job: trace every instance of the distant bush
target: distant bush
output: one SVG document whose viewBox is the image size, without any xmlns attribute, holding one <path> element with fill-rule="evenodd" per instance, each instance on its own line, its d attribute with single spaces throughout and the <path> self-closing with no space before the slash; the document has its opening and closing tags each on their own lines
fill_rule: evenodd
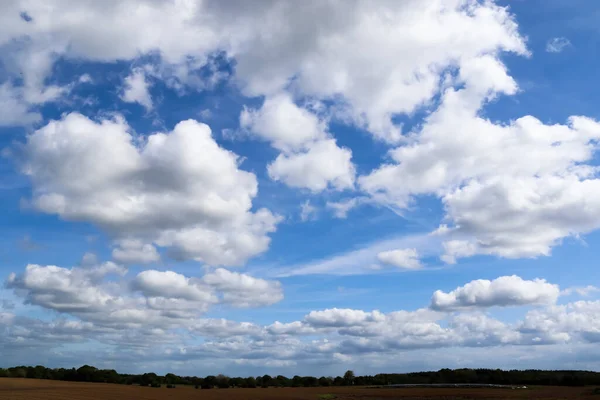
<svg viewBox="0 0 600 400">
<path fill-rule="evenodd" d="M 201 387 L 199 385 L 195 385 L 195 389 L 199 389 Z"/>
<path fill-rule="evenodd" d="M 152 382 L 150 385 L 151 387 L 156 388 L 160 388 L 161 386 L 160 382 Z"/>
<path fill-rule="evenodd" d="M 176 387 L 176 386 L 172 384 L 168 384 L 167 383 L 166 388 L 171 389 L 177 388 Z"/>
</svg>

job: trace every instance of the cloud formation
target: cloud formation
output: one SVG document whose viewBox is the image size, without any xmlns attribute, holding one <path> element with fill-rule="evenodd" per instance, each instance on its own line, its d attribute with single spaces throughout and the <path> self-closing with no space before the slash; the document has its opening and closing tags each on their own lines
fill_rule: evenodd
<svg viewBox="0 0 600 400">
<path fill-rule="evenodd" d="M 558 285 L 551 284 L 542 279 L 524 280 L 516 275 L 500 277 L 492 281 L 480 279 L 472 281 L 448 293 L 438 290 L 433 294 L 430 307 L 435 310 L 442 311 L 448 311 L 460 309 L 516 306 L 538 304 L 551 304 L 555 303 L 560 293 Z"/>
<path fill-rule="evenodd" d="M 571 43 L 567 38 L 563 37 L 556 37 L 548 40 L 546 44 L 546 51 L 550 53 L 559 53 L 563 51 L 567 47 L 571 46 Z"/>
<path fill-rule="evenodd" d="M 519 347 L 531 352 L 532 346 L 580 346 L 599 342 L 598 301 L 581 301 L 560 305 L 553 304 L 558 294 L 558 286 L 539 280 L 528 281 L 516 276 L 501 277 L 491 281 L 472 281 L 450 293 L 435 292 L 429 309 L 387 311 L 333 308 L 311 311 L 299 320 L 261 325 L 256 323 L 202 317 L 202 307 L 222 303 L 238 307 L 267 305 L 281 297 L 279 284 L 219 269 L 198 278 L 186 277 L 172 271 L 143 271 L 133 278 L 129 286 L 114 286 L 102 277 L 123 270 L 109 263 L 93 267 L 66 269 L 56 267 L 28 266 L 23 274 L 10 276 L 7 285 L 33 304 L 79 318 L 75 320 L 59 319 L 49 322 L 20 318 L 8 311 L 0 312 L 0 325 L 11 333 L 1 339 L 2 343 L 18 345 L 17 337 L 26 337 L 30 345 L 58 346 L 66 340 L 75 343 L 83 343 L 93 339 L 111 346 L 134 346 L 138 361 L 152 362 L 159 351 L 161 360 L 185 360 L 191 362 L 209 358 L 231 366 L 239 362 L 260 362 L 264 364 L 302 366 L 318 363 L 322 365 L 342 363 L 347 366 L 355 358 L 385 360 L 391 353 L 408 355 L 414 350 L 465 348 L 485 348 L 491 351 L 499 346 L 510 352 Z M 504 307 L 526 304 L 533 307 L 514 323 L 503 322 L 481 311 L 492 306 Z M 190 339 L 188 334 L 203 336 L 202 344 Z M 131 351 L 123 348 L 120 355 L 127 358 Z M 95 283 L 96 291 L 91 288 L 91 282 Z"/>
<path fill-rule="evenodd" d="M 153 102 L 149 90 L 151 84 L 147 79 L 144 70 L 139 68 L 133 70 L 131 74 L 125 78 L 124 83 L 123 91 L 121 95 L 121 99 L 126 102 L 133 103 L 138 103 L 144 107 L 149 112 L 153 107 Z"/>
<path fill-rule="evenodd" d="M 377 255 L 377 259 L 382 263 L 400 268 L 407 269 L 418 269 L 422 267 L 417 250 L 409 248 L 410 249 L 401 249 L 393 250 L 382 252 Z"/>
<path fill-rule="evenodd" d="M 179 259 L 193 259 L 207 264 L 233 266 L 243 264 L 247 259 L 265 251 L 270 241 L 268 234 L 274 231 L 279 218 L 264 208 L 252 212 L 252 201 L 258 190 L 255 175 L 240 169 L 238 156 L 222 148 L 215 142 L 207 125 L 191 120 L 180 122 L 171 132 L 153 134 L 146 137 L 136 136 L 122 118 L 96 122 L 78 113 L 71 113 L 56 121 L 52 121 L 29 136 L 26 144 L 23 171 L 31 179 L 33 187 L 32 203 L 39 211 L 58 215 L 67 220 L 92 222 L 103 228 L 122 244 L 114 255 L 124 261 L 155 261 L 157 256 L 149 243 L 168 248 L 172 256 Z M 139 248 L 134 255 L 132 242 Z"/>
</svg>

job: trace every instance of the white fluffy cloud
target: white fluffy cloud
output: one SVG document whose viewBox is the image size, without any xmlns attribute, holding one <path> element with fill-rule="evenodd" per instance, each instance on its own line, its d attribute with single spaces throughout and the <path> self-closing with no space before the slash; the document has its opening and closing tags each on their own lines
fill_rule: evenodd
<svg viewBox="0 0 600 400">
<path fill-rule="evenodd" d="M 298 107 L 288 95 L 280 94 L 266 99 L 262 107 L 257 110 L 244 110 L 240 117 L 240 125 L 262 138 L 270 141 L 273 146 L 282 152 L 273 162 L 267 166 L 270 178 L 283 182 L 292 187 L 306 188 L 316 192 L 321 191 L 329 187 L 339 190 L 352 188 L 354 184 L 355 168 L 351 161 L 351 150 L 337 146 L 336 141 L 326 132 L 327 124 L 309 111 L 305 109 Z"/>
<path fill-rule="evenodd" d="M 560 342 L 573 341 L 578 339 L 596 343 L 600 341 L 600 301 L 579 301 L 563 305 L 552 306 L 546 309 L 535 310 L 529 311 L 519 326 L 519 330 L 535 336 L 537 342 Z"/>
<path fill-rule="evenodd" d="M 33 264 L 28 265 L 22 275 L 10 274 L 7 280 L 7 287 L 23 291 L 26 302 L 32 304 L 62 312 L 76 312 L 82 313 L 98 311 L 108 307 L 117 307 L 122 304 L 119 298 L 98 285 L 105 276 L 112 273 L 124 274 L 125 270 L 111 262 L 97 266 L 80 268 L 67 269 L 56 266 L 44 266 Z"/>
<path fill-rule="evenodd" d="M 554 304 L 560 293 L 558 285 L 551 284 L 542 279 L 524 280 L 516 275 L 500 277 L 494 280 L 474 280 L 448 293 L 438 290 L 433 294 L 430 307 L 435 310 L 442 311 L 471 308 L 485 308 L 497 306 L 504 307 L 537 304 Z"/>
<path fill-rule="evenodd" d="M 113 249 L 112 256 L 115 261 L 125 264 L 132 264 L 139 263 L 144 264 L 156 262 L 160 260 L 160 256 L 155 247 L 151 244 L 146 244 L 139 240 L 133 239 L 124 239 L 118 241 L 117 247 Z"/>
<path fill-rule="evenodd" d="M 500 50 L 524 53 L 526 48 L 508 11 L 490 2 L 479 3 L 460 0 L 367 3 L 353 0 L 341 7 L 338 0 L 306 2 L 299 6 L 277 2 L 261 1 L 248 8 L 236 2 L 207 1 L 198 3 L 162 2 L 143 0 L 111 1 L 100 5 L 90 1 L 76 2 L 61 0 L 51 6 L 23 0 L 2 4 L 2 30 L 0 34 L 0 45 L 5 47 L 5 54 L 21 61 L 15 64 L 15 71 L 27 71 L 26 82 L 40 86 L 56 58 L 62 57 L 107 62 L 137 58 L 140 54 L 159 53 L 172 72 L 173 77 L 183 84 L 193 82 L 191 71 L 208 64 L 212 53 L 223 51 L 236 60 L 236 79 L 247 95 L 273 95 L 291 86 L 299 95 L 325 99 L 340 98 L 347 105 L 341 113 L 343 117 L 365 127 L 377 137 L 389 141 L 401 139 L 400 128 L 392 123 L 393 114 L 409 113 L 427 102 L 438 92 L 444 71 L 449 67 L 463 67 L 482 55 L 495 53 Z M 33 20 L 27 23 L 18 16 L 24 9 Z M 10 45 L 18 38 L 21 46 Z"/>
<path fill-rule="evenodd" d="M 361 325 L 367 322 L 378 321 L 382 320 L 384 318 L 383 314 L 377 311 L 369 312 L 365 312 L 361 310 L 343 309 L 334 308 L 321 311 L 313 311 L 306 316 L 304 320 L 310 325 L 316 327 L 345 327 L 357 325 Z"/>
<path fill-rule="evenodd" d="M 143 69 L 137 68 L 132 71 L 130 75 L 125 78 L 124 85 L 122 90 L 121 99 L 126 102 L 133 103 L 138 103 L 144 107 L 148 111 L 153 108 L 153 102 L 149 90 L 151 85 L 147 78 Z"/>
<path fill-rule="evenodd" d="M 274 96 L 267 98 L 259 109 L 244 109 L 240 116 L 240 123 L 241 127 L 249 130 L 259 137 L 270 142 L 273 147 L 283 152 L 291 152 L 305 149 L 316 141 L 327 137 L 326 131 L 327 127 L 326 121 L 320 120 L 318 116 L 303 108 L 296 105 L 290 95 L 284 94 L 279 94 Z"/>
<path fill-rule="evenodd" d="M 559 243 L 563 238 L 589 232 L 600 227 L 596 206 L 600 181 L 595 178 L 595 167 L 589 163 L 594 156 L 595 144 L 600 137 L 600 124 L 586 117 L 571 117 L 566 125 L 546 125 L 532 116 L 525 116 L 502 126 L 480 116 L 478 112 L 487 99 L 500 93 L 511 94 L 516 91 L 516 84 L 499 61 L 491 57 L 479 58 L 459 72 L 459 79 L 466 83 L 463 89 L 446 89 L 441 106 L 427 118 L 423 126 L 412 135 L 411 142 L 389 152 L 395 163 L 384 165 L 359 180 L 361 187 L 379 201 L 400 208 L 407 208 L 415 196 L 433 194 L 440 198 L 446 209 L 446 218 L 455 224 L 449 232 L 444 261 L 453 262 L 458 258 L 482 253 L 507 257 L 531 257 L 549 254 L 551 247 Z"/>
<path fill-rule="evenodd" d="M 385 264 L 394 266 L 399 268 L 408 269 L 418 269 L 422 267 L 417 250 L 408 248 L 410 249 L 400 249 L 387 251 L 379 253 L 377 256 L 378 261 Z"/>
<path fill-rule="evenodd" d="M 43 307 L 77 316 L 80 320 L 59 319 L 49 322 L 17 317 L 10 312 L 0 312 L 0 325 L 8 334 L 0 338 L 0 344 L 21 349 L 20 341 L 26 341 L 29 348 L 41 348 L 97 340 L 109 346 L 122 346 L 118 353 L 124 357 L 134 357 L 137 362 L 144 360 L 221 360 L 226 363 L 262 362 L 279 366 L 286 364 L 310 365 L 343 362 L 344 366 L 356 356 L 371 360 L 375 357 L 387 360 L 398 355 L 408 356 L 412 350 L 425 351 L 432 348 L 491 349 L 501 346 L 505 352 L 518 347 L 530 353 L 538 346 L 545 346 L 544 352 L 559 344 L 568 344 L 570 348 L 600 341 L 599 301 L 583 301 L 556 306 L 547 298 L 532 295 L 526 303 L 535 307 L 514 323 L 503 322 L 486 313 L 461 307 L 446 308 L 440 311 L 424 308 L 411 311 L 402 310 L 387 312 L 335 308 L 309 312 L 301 320 L 275 323 L 264 326 L 249 322 L 200 318 L 202 303 L 229 302 L 220 292 L 238 294 L 242 292 L 251 297 L 273 289 L 276 285 L 220 269 L 199 278 L 191 278 L 169 271 L 144 271 L 135 277 L 131 286 L 136 295 L 130 294 L 125 286 L 112 287 L 101 278 L 116 268 L 107 265 L 68 270 L 55 267 L 30 266 L 23 274 L 11 277 L 7 283 L 21 296 Z M 478 290 L 472 289 L 481 282 L 472 282 L 458 289 L 472 293 L 479 305 L 488 306 L 491 301 L 500 305 L 516 304 L 527 289 L 537 294 L 548 283 L 521 280 L 517 277 L 502 277 Z M 75 290 L 80 292 L 79 300 L 90 296 L 86 304 L 96 304 L 96 308 L 62 307 L 64 296 L 69 296 L 71 304 Z M 487 295 L 490 285 L 503 286 L 496 282 L 508 282 L 505 278 L 522 285 L 514 290 L 500 287 L 494 296 Z M 88 294 L 91 280 L 113 303 Z M 114 360 L 110 353 L 97 358 Z M 456 296 L 462 302 L 467 294 Z M 197 341 L 198 335 L 204 339 L 200 345 Z M 467 299 L 468 308 L 474 303 Z"/>
<path fill-rule="evenodd" d="M 154 67 L 158 77 L 174 87 L 194 86 L 198 68 L 211 65 L 211 56 L 220 51 L 235 61 L 235 81 L 248 96 L 265 96 L 265 103 L 257 110 L 245 110 L 241 122 L 282 152 L 268 167 L 270 177 L 292 186 L 317 192 L 329 188 L 340 190 L 354 187 L 354 170 L 350 150 L 338 146 L 326 129 L 326 120 L 337 119 L 363 127 L 376 137 L 401 146 L 390 153 L 394 163 L 382 166 L 360 180 L 361 188 L 377 200 L 404 209 L 416 195 L 431 194 L 439 196 L 456 228 L 454 240 L 467 240 L 472 252 L 512 257 L 544 255 L 563 238 L 597 229 L 598 223 L 593 209 L 575 221 L 561 217 L 577 210 L 588 210 L 584 199 L 595 196 L 595 181 L 584 163 L 590 160 L 598 128 L 586 118 L 572 118 L 567 126 L 548 126 L 529 116 L 501 126 L 481 118 L 479 112 L 486 101 L 500 94 L 514 94 L 519 89 L 499 58 L 502 52 L 527 54 L 526 46 L 508 9 L 489 2 L 469 2 L 463 0 L 378 3 L 352 1 L 340 7 L 337 0 L 303 2 L 301 8 L 278 2 L 259 2 L 251 7 L 213 1 L 198 3 L 168 3 L 148 0 L 109 2 L 99 7 L 96 3 L 61 0 L 50 8 L 39 4 L 19 1 L 2 5 L 3 25 L 0 40 L 4 55 L 14 60 L 8 70 L 24 76 L 23 97 L 30 104 L 57 97 L 63 88 L 43 84 L 59 57 L 109 62 L 136 58 L 140 55 L 159 54 L 162 64 Z M 433 105 L 432 98 L 441 93 L 441 104 L 417 132 L 407 133 L 393 121 L 395 116 Z M 183 258 L 195 257 L 193 246 L 212 233 L 196 229 L 189 232 L 170 232 L 160 239 L 168 246 L 178 242 L 176 254 Z M 582 193 L 582 198 L 566 197 L 558 204 L 545 189 L 555 184 L 568 193 Z M 473 199 L 482 195 L 498 202 L 497 207 L 482 208 Z M 323 105 L 318 114 L 298 106 L 293 100 Z M 516 198 L 493 194 L 517 186 Z M 500 222 L 499 217 L 484 210 L 501 210 L 511 216 Z M 557 209 L 557 217 L 542 224 L 545 213 Z M 261 240 L 245 253 L 255 253 L 266 246 Z M 142 74 L 134 71 L 130 82 L 142 82 Z M 33 18 L 29 23 L 18 17 L 24 10 Z M 134 97 L 149 106 L 145 95 Z M 457 259 L 449 253 L 446 260 Z"/>
<path fill-rule="evenodd" d="M 178 298 L 194 301 L 215 302 L 217 301 L 211 288 L 175 272 L 171 271 L 146 270 L 138 274 L 132 283 L 132 287 L 136 290 L 141 292 L 148 297 L 155 297 Z"/>
<path fill-rule="evenodd" d="M 5 284 L 29 304 L 35 305 L 51 310 L 75 316 L 100 328 L 164 329 L 197 326 L 201 314 L 208 311 L 210 307 L 219 303 L 244 308 L 271 305 L 283 299 L 283 292 L 279 282 L 265 280 L 221 269 L 206 274 L 200 278 L 191 278 L 172 271 L 145 270 L 129 281 L 125 280 L 106 279 L 109 275 L 125 276 L 127 270 L 111 262 L 97 265 L 88 265 L 69 269 L 55 266 L 28 265 L 22 274 L 11 274 Z"/>
<path fill-rule="evenodd" d="M 29 136 L 25 148 L 25 162 L 22 169 L 31 179 L 33 186 L 33 205 L 43 212 L 57 214 L 66 220 L 89 221 L 101 226 L 117 239 L 138 239 L 168 248 L 173 256 L 182 259 L 193 259 L 213 265 L 238 265 L 269 248 L 269 238 L 267 234 L 274 231 L 279 218 L 266 210 L 251 211 L 253 198 L 257 195 L 257 181 L 253 174 L 239 169 L 237 155 L 219 147 L 212 137 L 209 126 L 191 120 L 180 122 L 170 133 L 156 133 L 144 138 L 135 136 L 121 118 L 96 122 L 74 112 L 46 125 Z M 142 247 L 145 259 L 156 258 L 151 249 Z M 117 251 L 117 256 L 134 256 Z"/>
<path fill-rule="evenodd" d="M 282 181 L 292 187 L 307 188 L 314 192 L 319 192 L 330 187 L 337 190 L 350 189 L 354 187 L 354 167 L 351 161 L 351 151 L 347 149 L 338 147 L 334 138 L 316 142 L 305 152 L 289 154 L 280 154 L 273 163 L 268 166 L 268 171 L 271 178 L 275 180 Z"/>
<path fill-rule="evenodd" d="M 283 299 L 283 293 L 280 282 L 275 281 L 271 281 L 255 278 L 251 276 L 229 271 L 223 268 L 219 268 L 212 272 L 206 274 L 203 278 L 204 282 L 222 292 L 222 300 L 226 303 L 234 305 L 238 307 L 250 307 L 271 305 L 278 302 Z"/>
</svg>

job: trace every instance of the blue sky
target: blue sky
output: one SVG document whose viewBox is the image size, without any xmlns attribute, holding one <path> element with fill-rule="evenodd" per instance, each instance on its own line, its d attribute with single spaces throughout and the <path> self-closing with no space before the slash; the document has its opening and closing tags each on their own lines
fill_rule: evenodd
<svg viewBox="0 0 600 400">
<path fill-rule="evenodd" d="M 600 181 L 597 174 L 600 125 L 597 59 L 600 34 L 595 23 L 600 6 L 591 1 L 446 2 L 306 2 L 296 9 L 283 2 L 156 2 L 136 0 L 98 4 L 57 0 L 49 7 L 18 0 L 1 6 L 0 131 L 0 236 L 0 328 L 0 367 L 21 364 L 111 367 L 123 372 L 155 371 L 188 374 L 340 374 L 348 368 L 361 373 L 464 367 L 537 368 L 600 368 L 600 294 L 595 247 L 600 243 Z"/>
</svg>

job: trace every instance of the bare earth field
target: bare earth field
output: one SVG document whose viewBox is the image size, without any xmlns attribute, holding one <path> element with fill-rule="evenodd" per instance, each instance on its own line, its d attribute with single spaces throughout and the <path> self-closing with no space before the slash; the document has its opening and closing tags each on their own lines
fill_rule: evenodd
<svg viewBox="0 0 600 400">
<path fill-rule="evenodd" d="M 417 399 L 587 399 L 600 399 L 600 395 L 591 395 L 592 388 L 544 387 L 521 389 L 415 388 L 380 389 L 353 387 L 312 388 L 226 389 L 205 390 L 182 386 L 172 389 L 106 384 L 66 382 L 43 380 L 8 378 L 0 378 L 0 400 L 89 400 L 112 399 L 157 400 L 169 399 L 180 400 L 195 399 L 218 400 L 226 399 L 241 400 L 309 400 L 332 399 L 342 400 Z"/>
</svg>

